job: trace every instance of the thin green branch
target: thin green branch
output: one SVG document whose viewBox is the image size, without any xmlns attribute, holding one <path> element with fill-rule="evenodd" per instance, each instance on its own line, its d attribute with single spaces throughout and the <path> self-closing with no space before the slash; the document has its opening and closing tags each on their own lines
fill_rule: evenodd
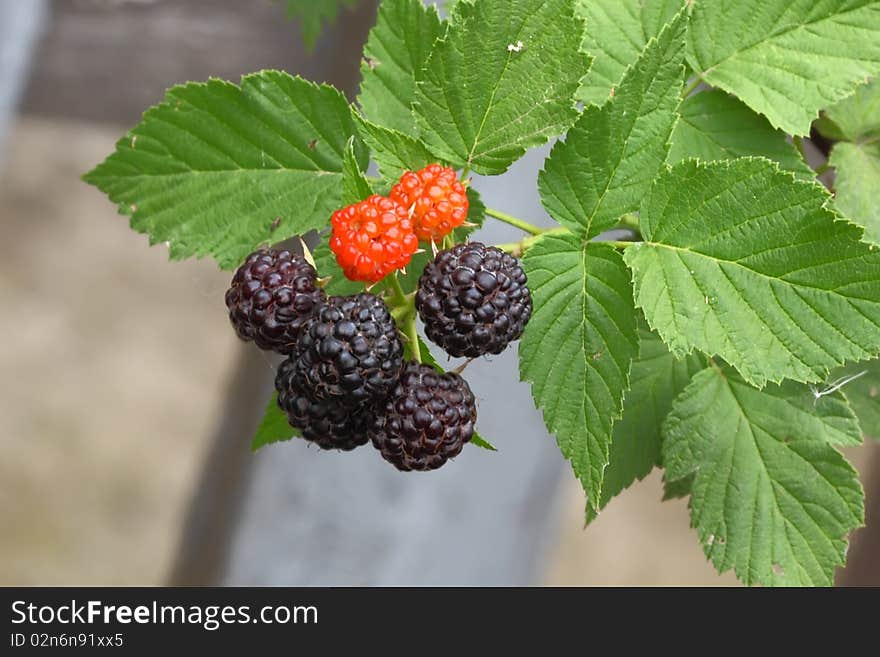
<svg viewBox="0 0 880 657">
<path fill-rule="evenodd" d="M 488 215 L 498 220 L 518 228 L 532 235 L 538 235 L 545 231 L 542 228 L 523 220 L 497 210 L 489 208 L 484 212 Z"/>
<path fill-rule="evenodd" d="M 495 247 L 519 257 L 529 248 L 542 237 L 546 235 L 561 234 L 565 234 L 570 232 L 566 227 L 558 227 L 556 228 L 546 229 L 542 230 L 539 234 L 528 236 L 517 242 L 505 243 L 495 245 Z"/>
<path fill-rule="evenodd" d="M 702 82 L 702 80 L 698 75 L 685 89 L 682 96 L 684 98 L 686 98 L 692 94 Z"/>
<path fill-rule="evenodd" d="M 416 315 L 414 307 L 414 295 L 407 295 L 402 288 L 396 271 L 385 279 L 390 282 L 390 287 L 393 294 L 392 299 L 392 315 L 398 324 L 399 328 L 406 338 L 409 345 L 412 358 L 418 363 L 422 362 L 416 323 Z"/>
</svg>

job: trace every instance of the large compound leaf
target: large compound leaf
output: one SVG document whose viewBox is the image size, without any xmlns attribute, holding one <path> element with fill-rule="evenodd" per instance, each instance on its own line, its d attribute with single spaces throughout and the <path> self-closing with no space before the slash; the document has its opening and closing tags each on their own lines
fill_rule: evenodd
<svg viewBox="0 0 880 657">
<path fill-rule="evenodd" d="M 235 267 L 252 250 L 265 241 L 279 241 L 326 225 L 333 210 L 339 205 L 343 149 L 355 128 L 346 99 L 333 87 L 321 86 L 273 70 L 243 77 L 241 87 L 218 79 L 170 88 L 163 103 L 146 110 L 143 121 L 117 143 L 115 152 L 83 178 L 103 191 L 130 217 L 133 229 L 149 234 L 151 243 L 168 241 L 172 258 L 212 254 L 224 269 Z M 366 153 L 361 145 L 356 152 L 360 165 L 366 165 Z"/>
<path fill-rule="evenodd" d="M 577 10 L 586 20 L 586 31 L 582 48 L 594 57 L 593 65 L 582 81 L 577 97 L 585 102 L 599 105 L 603 104 L 622 77 L 628 66 L 635 62 L 650 39 L 658 35 L 663 27 L 670 22 L 683 5 L 683 0 L 577 0 Z"/>
<path fill-rule="evenodd" d="M 836 170 L 835 187 L 835 205 L 849 218 L 865 227 L 867 239 L 880 243 L 880 205 L 877 201 L 877 191 L 880 186 L 880 81 L 875 81 L 867 85 L 858 88 L 855 94 L 827 110 L 827 119 L 833 122 L 839 139 L 847 140 L 837 144 L 833 148 L 829 162 Z"/>
<path fill-rule="evenodd" d="M 457 166 L 464 166 L 483 174 L 501 174 L 529 148 L 540 145 L 564 131 L 575 118 L 574 95 L 580 79 L 588 69 L 590 58 L 578 50 L 583 35 L 583 21 L 574 15 L 573 0 L 513 0 L 502 2 L 460 2 L 455 5 L 446 35 L 437 42 L 418 85 L 415 109 L 423 138 L 432 153 Z"/>
<path fill-rule="evenodd" d="M 815 174 L 805 163 L 794 146 L 787 139 L 785 133 L 772 127 L 766 118 L 754 112 L 746 105 L 734 97 L 721 90 L 708 90 L 689 96 L 679 107 L 680 118 L 673 133 L 668 162 L 674 164 L 687 158 L 697 158 L 705 161 L 731 159 L 747 156 L 763 156 L 778 162 L 783 169 L 811 179 Z"/>
<path fill-rule="evenodd" d="M 731 3 L 713 0 L 694 0 L 690 30 L 688 57 L 692 67 L 705 81 L 735 94 L 753 109 L 767 117 L 772 125 L 791 134 L 808 135 L 812 121 L 820 110 L 849 95 L 860 81 L 880 71 L 880 2 L 873 0 L 740 0 Z"/>
<path fill-rule="evenodd" d="M 353 8 L 359 0 L 286 0 L 287 10 L 288 15 L 300 20 L 302 36 L 308 48 L 312 49 L 325 26 L 336 21 L 340 8 Z"/>
<path fill-rule="evenodd" d="M 411 107 L 415 96 L 417 76 L 425 64 L 435 41 L 442 33 L 443 27 L 435 5 L 427 6 L 420 0 L 383 0 L 379 7 L 377 23 L 371 31 L 364 49 L 364 59 L 361 66 L 362 81 L 358 100 L 366 117 L 375 123 L 410 135 L 416 130 Z"/>
<path fill-rule="evenodd" d="M 676 121 L 683 77 L 684 36 L 687 20 L 686 12 L 681 12 L 673 22 L 663 30 L 657 39 L 652 39 L 632 68 L 628 70 L 617 91 L 602 107 L 588 106 L 568 133 L 564 141 L 557 142 L 539 175 L 539 188 L 544 206 L 558 221 L 581 237 L 591 237 L 612 226 L 621 215 L 636 209 L 667 156 L 669 141 Z"/>
<path fill-rule="evenodd" d="M 609 465 L 605 471 L 599 506 L 603 509 L 611 499 L 630 486 L 634 481 L 643 479 L 660 461 L 661 440 L 660 427 L 671 408 L 673 400 L 686 386 L 694 375 L 706 366 L 705 359 L 694 354 L 679 360 L 672 356 L 660 338 L 645 326 L 639 326 L 639 357 L 633 362 L 630 377 L 630 388 L 625 394 L 622 418 L 614 424 Z M 596 511 L 588 504 L 586 514 L 588 523 L 596 516 Z"/>
<path fill-rule="evenodd" d="M 545 422 L 584 488 L 589 504 L 597 508 L 601 493 L 603 473 L 608 463 L 613 421 L 620 417 L 623 394 L 627 387 L 631 361 L 639 351 L 629 275 L 619 254 L 610 246 L 595 242 L 584 244 L 572 235 L 546 235 L 527 251 L 523 261 L 534 303 L 534 312 L 519 346 L 521 379 L 531 383 L 534 399 L 543 412 Z"/>
<path fill-rule="evenodd" d="M 634 272 L 636 304 L 644 310 L 647 321 L 679 357 L 695 348 L 709 355 L 718 355 L 738 369 L 745 379 L 756 385 L 788 378 L 808 382 L 823 379 L 826 371 L 848 360 L 868 359 L 880 351 L 880 251 L 861 241 L 862 229 L 838 218 L 826 207 L 828 196 L 820 185 L 798 181 L 768 160 L 753 158 L 703 164 L 686 160 L 660 176 L 641 206 L 640 219 L 645 242 L 626 249 L 625 260 Z"/>
<path fill-rule="evenodd" d="M 840 394 L 823 398 L 814 406 L 800 385 L 769 386 L 760 392 L 746 384 L 733 371 L 710 368 L 701 372 L 675 401 L 664 428 L 663 459 L 670 481 L 683 481 L 692 476 L 690 508 L 692 525 L 696 528 L 707 556 L 721 573 L 733 567 L 737 577 L 747 584 L 780 585 L 832 585 L 835 567 L 844 564 L 848 534 L 864 522 L 864 497 L 856 472 L 831 444 L 858 440 L 858 426 L 853 414 Z"/>
</svg>

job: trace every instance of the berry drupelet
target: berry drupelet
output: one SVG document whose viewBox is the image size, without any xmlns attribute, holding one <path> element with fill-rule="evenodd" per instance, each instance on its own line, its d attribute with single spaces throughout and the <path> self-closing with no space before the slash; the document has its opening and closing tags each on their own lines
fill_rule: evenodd
<svg viewBox="0 0 880 657">
<path fill-rule="evenodd" d="M 403 348 L 397 327 L 385 303 L 375 295 L 362 293 L 357 295 L 330 297 L 314 314 L 302 330 L 296 347 L 295 380 L 300 389 L 308 391 L 314 399 L 354 409 L 384 398 L 397 384 L 403 365 Z"/>
<path fill-rule="evenodd" d="M 475 398 L 466 381 L 459 375 L 452 373 L 441 374 L 429 365 L 409 362 L 392 393 L 374 416 L 370 429 L 370 439 L 385 459 L 402 471 L 436 469 L 460 453 L 464 444 L 472 439 L 476 417 Z"/>
<path fill-rule="evenodd" d="M 261 249 L 249 255 L 245 261 L 234 274 L 230 288 L 226 291 L 225 300 L 231 322 L 237 334 L 242 340 L 255 342 L 259 348 L 287 354 L 297 342 L 302 325 L 312 314 L 315 308 L 325 300 L 326 295 L 316 284 L 317 275 L 315 269 L 302 257 L 285 250 Z"/>
<path fill-rule="evenodd" d="M 526 276 L 517 259 L 495 247 L 476 242 L 457 245 L 441 252 L 426 266 L 420 278 L 415 303 L 429 339 L 453 356 L 475 357 L 499 353 L 511 342 L 519 338 L 531 316 L 532 304 Z"/>
</svg>

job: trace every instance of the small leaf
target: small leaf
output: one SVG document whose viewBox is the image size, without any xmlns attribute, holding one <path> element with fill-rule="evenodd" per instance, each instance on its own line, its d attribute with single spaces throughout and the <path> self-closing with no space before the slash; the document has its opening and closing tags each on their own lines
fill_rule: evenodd
<svg viewBox="0 0 880 657">
<path fill-rule="evenodd" d="M 436 40 L 445 30 L 435 6 L 423 4 L 422 0 L 383 0 L 379 7 L 377 23 L 372 29 L 364 50 L 364 57 L 361 67 L 362 80 L 359 101 L 365 115 L 373 122 L 409 135 L 415 133 L 415 123 L 411 108 L 416 93 L 416 77 L 424 66 Z"/>
<path fill-rule="evenodd" d="M 630 389 L 625 393 L 622 419 L 614 424 L 609 463 L 605 471 L 599 507 L 604 508 L 611 499 L 630 486 L 634 481 L 643 479 L 660 461 L 661 440 L 660 426 L 671 408 L 673 399 L 684 389 L 694 375 L 706 366 L 705 360 L 695 354 L 679 360 L 672 356 L 660 338 L 645 326 L 639 326 L 639 356 L 633 363 L 630 375 Z M 596 517 L 596 511 L 588 505 L 586 513 L 588 523 Z"/>
<path fill-rule="evenodd" d="M 820 185 L 796 180 L 767 159 L 745 158 L 705 164 L 686 160 L 660 176 L 641 206 L 640 223 L 645 242 L 626 248 L 625 259 L 634 272 L 636 304 L 644 310 L 647 321 L 679 357 L 696 348 L 709 355 L 719 355 L 755 386 L 788 378 L 809 383 L 824 378 L 826 371 L 848 360 L 869 359 L 880 350 L 880 251 L 861 241 L 862 229 L 838 218 L 826 206 L 829 197 Z"/>
<path fill-rule="evenodd" d="M 880 134 L 880 81 L 876 81 L 857 87 L 853 94 L 826 110 L 826 115 L 837 127 L 840 132 L 840 139 L 852 142 L 875 140 Z"/>
<path fill-rule="evenodd" d="M 106 193 L 124 214 L 130 214 L 133 229 L 149 234 L 151 243 L 168 242 L 172 259 L 212 254 L 223 268 L 235 268 L 246 255 L 265 242 L 276 242 L 325 226 L 332 211 L 339 206 L 343 150 L 355 128 L 347 101 L 335 88 L 317 85 L 275 70 L 244 76 L 240 87 L 214 78 L 206 83 L 189 83 L 169 90 L 163 103 L 146 110 L 143 121 L 117 143 L 115 152 L 83 178 Z M 361 148 L 356 151 L 358 163 L 366 166 L 367 152 Z"/>
<path fill-rule="evenodd" d="M 663 459 L 669 479 L 676 482 L 693 476 L 690 505 L 692 524 L 697 530 L 706 554 L 720 573 L 732 568 L 745 584 L 831 586 L 835 567 L 844 564 L 848 534 L 864 522 L 864 496 L 856 472 L 830 443 L 851 442 L 858 430 L 854 415 L 840 395 L 822 398 L 814 408 L 803 393 L 792 396 L 790 387 L 769 386 L 762 391 L 751 388 L 730 369 L 709 368 L 698 374 L 676 401 L 664 427 Z"/>
<path fill-rule="evenodd" d="M 339 9 L 343 7 L 349 9 L 357 5 L 358 0 L 286 0 L 288 17 L 299 19 L 301 25 L 302 38 L 308 49 L 312 50 L 326 25 L 335 23 L 338 17 Z"/>
<path fill-rule="evenodd" d="M 578 50 L 583 32 L 583 22 L 574 15 L 573 0 L 517 0 L 506 2 L 460 2 L 455 5 L 446 34 L 436 44 L 419 82 L 414 109 L 422 136 L 430 151 L 457 167 L 467 167 L 479 173 L 500 174 L 529 149 L 564 131 L 575 118 L 574 95 L 580 79 L 589 67 L 589 57 Z"/>
<path fill-rule="evenodd" d="M 835 205 L 846 216 L 865 228 L 867 239 L 880 243 L 880 206 L 876 199 L 876 191 L 880 185 L 880 82 L 876 81 L 858 88 L 855 94 L 827 110 L 827 119 L 832 121 L 838 133 L 838 139 L 847 140 L 834 146 L 828 163 L 836 169 L 835 188 Z"/>
<path fill-rule="evenodd" d="M 856 376 L 842 388 L 843 394 L 849 401 L 858 418 L 862 432 L 873 439 L 880 440 L 880 359 L 875 359 L 871 361 L 852 364 L 834 371 L 829 377 L 829 381 L 840 381 Z"/>
<path fill-rule="evenodd" d="M 821 109 L 851 94 L 856 85 L 867 77 L 880 72 L 880 5 L 874 0 L 738 0 L 734 2 L 694 2 L 689 39 L 688 59 L 695 72 L 708 83 L 735 94 L 754 110 L 766 116 L 772 125 L 790 134 L 808 135 L 811 123 Z"/>
<path fill-rule="evenodd" d="M 683 10 L 657 39 L 652 39 L 631 68 L 627 72 L 614 96 L 600 108 L 588 106 L 563 141 L 557 142 L 546 161 L 538 179 L 542 202 L 550 214 L 579 237 L 592 237 L 611 227 L 621 215 L 636 209 L 666 159 L 671 135 L 676 122 L 684 71 L 682 64 L 687 15 Z"/>
<path fill-rule="evenodd" d="M 604 469 L 608 465 L 613 423 L 620 415 L 631 363 L 639 351 L 629 275 L 619 254 L 610 246 L 597 242 L 583 243 L 572 235 L 545 235 L 526 252 L 523 262 L 533 299 L 534 310 L 519 347 L 521 379 L 531 382 L 534 399 L 543 412 L 545 422 L 584 488 L 589 504 L 598 508 Z"/>
<path fill-rule="evenodd" d="M 390 185 L 396 183 L 405 170 L 418 170 L 430 164 L 439 161 L 427 149 L 421 141 L 397 131 L 374 124 L 355 114 L 361 136 L 370 149 L 384 181 Z"/>
<path fill-rule="evenodd" d="M 766 118 L 754 112 L 746 105 L 734 97 L 721 90 L 707 90 L 689 96 L 682 104 L 679 111 L 681 117 L 673 134 L 668 161 L 672 165 L 687 158 L 697 158 L 705 161 L 731 159 L 746 156 L 763 156 L 778 162 L 782 168 L 806 178 L 812 178 L 816 175 L 804 162 L 797 150 L 787 139 L 785 133 L 772 127 Z"/>
<path fill-rule="evenodd" d="M 358 162 L 355 150 L 355 137 L 351 137 L 348 142 L 344 154 L 342 176 L 342 197 L 341 202 L 343 206 L 355 204 L 369 197 L 373 192 Z"/>
<path fill-rule="evenodd" d="M 255 452 L 262 447 L 269 444 L 289 440 L 300 435 L 298 431 L 290 426 L 284 413 L 277 405 L 277 393 L 273 393 L 259 427 L 250 447 Z"/>
</svg>

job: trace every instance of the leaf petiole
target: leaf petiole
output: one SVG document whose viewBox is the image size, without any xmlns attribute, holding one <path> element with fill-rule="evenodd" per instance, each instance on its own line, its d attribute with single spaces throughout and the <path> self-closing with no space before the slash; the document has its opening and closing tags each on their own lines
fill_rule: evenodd
<svg viewBox="0 0 880 657">
<path fill-rule="evenodd" d="M 488 207 L 485 211 L 486 214 L 498 220 L 518 228 L 532 235 L 539 235 L 545 231 L 541 228 L 521 219 L 497 210 Z"/>
</svg>

